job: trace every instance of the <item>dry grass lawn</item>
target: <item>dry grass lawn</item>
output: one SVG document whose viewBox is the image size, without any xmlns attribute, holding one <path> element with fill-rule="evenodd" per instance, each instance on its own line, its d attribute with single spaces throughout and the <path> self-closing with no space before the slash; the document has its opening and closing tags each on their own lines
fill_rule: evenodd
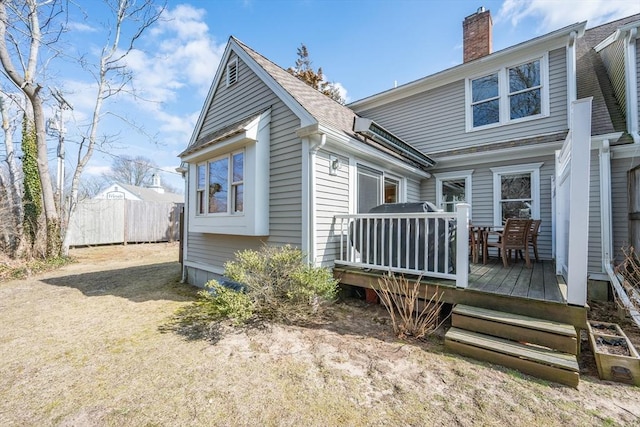
<svg viewBox="0 0 640 427">
<path fill-rule="evenodd" d="M 640 388 L 598 380 L 587 366 L 578 390 L 531 378 L 517 372 L 446 353 L 439 337 L 422 344 L 399 342 L 390 335 L 382 308 L 353 302 L 332 308 L 331 319 L 313 327 L 273 325 L 268 327 L 227 333 L 216 344 L 160 331 L 176 309 L 194 300 L 193 288 L 180 284 L 176 245 L 160 244 L 100 247 L 73 251 L 78 262 L 30 279 L 0 283 L 0 426 L 143 426 L 288 425 L 292 426 L 373 425 L 478 425 L 543 426 L 640 425 Z"/>
</svg>

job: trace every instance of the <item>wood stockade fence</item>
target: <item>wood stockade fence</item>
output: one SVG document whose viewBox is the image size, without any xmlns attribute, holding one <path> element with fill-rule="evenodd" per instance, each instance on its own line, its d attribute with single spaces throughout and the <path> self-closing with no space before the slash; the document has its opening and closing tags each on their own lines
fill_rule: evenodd
<svg viewBox="0 0 640 427">
<path fill-rule="evenodd" d="M 70 246 L 81 246 L 120 243 L 132 243 L 174 241 L 180 240 L 180 212 L 182 204 L 162 202 L 152 202 L 128 200 L 86 200 L 79 203 L 69 225 L 70 241 Z"/>
</svg>

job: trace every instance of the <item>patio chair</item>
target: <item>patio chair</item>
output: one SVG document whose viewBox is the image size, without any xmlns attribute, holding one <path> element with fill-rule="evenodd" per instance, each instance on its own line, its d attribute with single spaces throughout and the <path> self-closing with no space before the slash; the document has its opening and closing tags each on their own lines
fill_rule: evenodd
<svg viewBox="0 0 640 427">
<path fill-rule="evenodd" d="M 541 220 L 532 220 L 530 230 L 528 236 L 528 243 L 527 248 L 533 248 L 535 258 L 536 262 L 539 262 L 539 258 L 537 244 L 537 240 L 541 223 Z M 521 250 L 519 252 L 520 258 L 523 258 Z"/>
<path fill-rule="evenodd" d="M 479 254 L 478 253 L 478 243 L 476 237 L 476 232 L 474 228 L 470 223 L 469 226 L 469 252 L 471 256 L 472 260 L 472 263 L 478 263 Z"/>
<path fill-rule="evenodd" d="M 532 220 L 528 219 L 508 218 L 505 224 L 503 231 L 490 231 L 485 234 L 484 245 L 484 249 L 485 261 L 487 257 L 488 247 L 497 247 L 501 256 L 504 267 L 508 267 L 507 257 L 510 256 L 512 250 L 516 251 L 516 255 L 520 251 L 524 251 L 526 264 L 527 268 L 531 268 L 531 264 L 528 251 L 528 237 Z M 496 236 L 498 241 L 491 241 L 490 236 Z"/>
</svg>

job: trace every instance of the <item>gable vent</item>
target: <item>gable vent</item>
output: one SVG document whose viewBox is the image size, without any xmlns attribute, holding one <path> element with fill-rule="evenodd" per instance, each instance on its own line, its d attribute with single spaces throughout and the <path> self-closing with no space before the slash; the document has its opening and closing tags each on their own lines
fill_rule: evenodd
<svg viewBox="0 0 640 427">
<path fill-rule="evenodd" d="M 238 63 L 237 58 L 228 63 L 227 66 L 227 74 L 226 72 L 227 77 L 226 82 L 227 82 L 227 86 L 230 86 L 236 83 L 238 79 Z"/>
</svg>

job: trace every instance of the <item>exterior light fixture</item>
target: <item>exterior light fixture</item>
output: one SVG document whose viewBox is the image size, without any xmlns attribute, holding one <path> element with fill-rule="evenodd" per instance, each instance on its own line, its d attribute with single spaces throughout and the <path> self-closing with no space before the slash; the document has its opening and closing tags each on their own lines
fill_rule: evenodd
<svg viewBox="0 0 640 427">
<path fill-rule="evenodd" d="M 330 175 L 337 175 L 337 171 L 339 170 L 340 166 L 340 161 L 338 157 L 332 155 L 331 154 L 329 163 L 330 165 L 329 171 Z"/>
</svg>

